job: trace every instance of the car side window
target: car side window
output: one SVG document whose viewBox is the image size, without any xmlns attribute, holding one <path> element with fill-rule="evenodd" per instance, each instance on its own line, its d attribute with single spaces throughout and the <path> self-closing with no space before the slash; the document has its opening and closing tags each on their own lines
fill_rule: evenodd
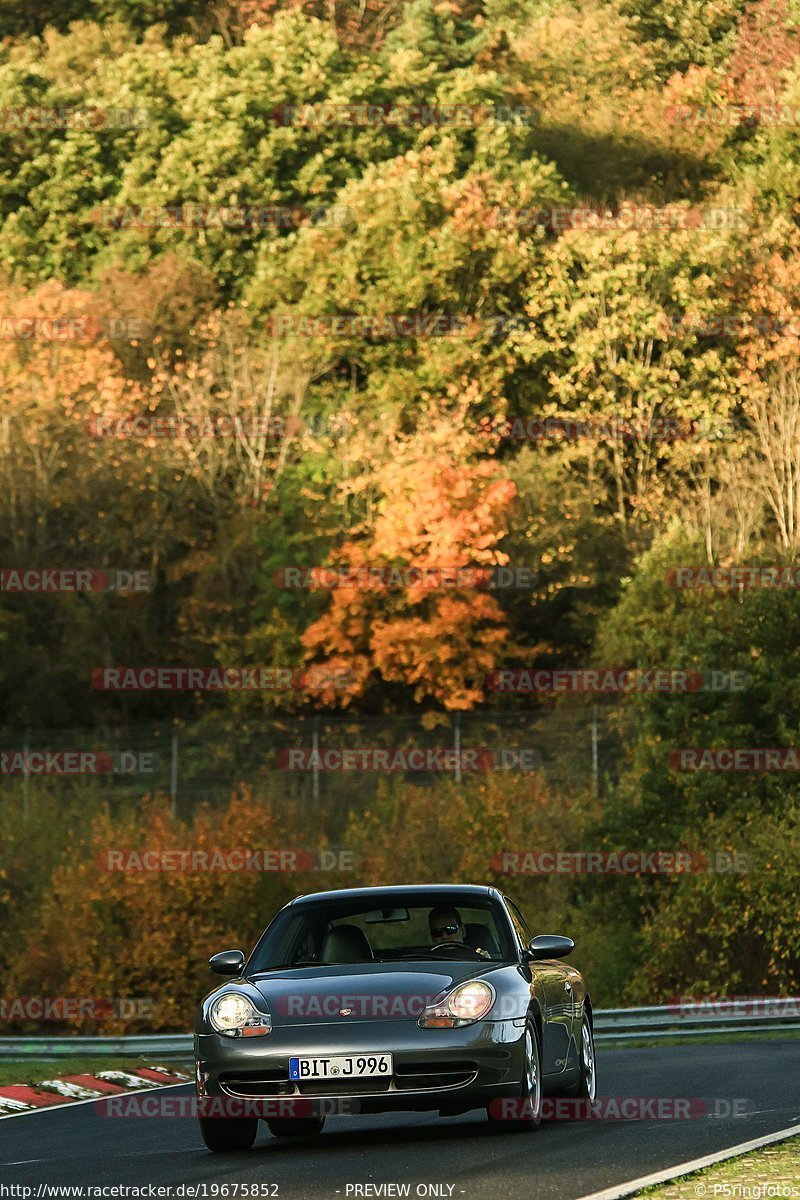
<svg viewBox="0 0 800 1200">
<path fill-rule="evenodd" d="M 533 936 L 526 922 L 516 904 L 507 897 L 504 897 L 506 905 L 523 948 L 527 948 Z"/>
</svg>

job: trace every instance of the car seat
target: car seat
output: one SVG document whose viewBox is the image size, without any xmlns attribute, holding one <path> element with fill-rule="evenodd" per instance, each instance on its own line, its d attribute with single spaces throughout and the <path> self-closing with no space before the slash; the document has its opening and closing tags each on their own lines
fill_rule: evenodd
<svg viewBox="0 0 800 1200">
<path fill-rule="evenodd" d="M 352 925 L 342 925 L 331 928 L 324 936 L 318 961 L 325 964 L 338 963 L 356 963 L 374 960 L 374 955 L 366 935 L 359 927 Z"/>
</svg>

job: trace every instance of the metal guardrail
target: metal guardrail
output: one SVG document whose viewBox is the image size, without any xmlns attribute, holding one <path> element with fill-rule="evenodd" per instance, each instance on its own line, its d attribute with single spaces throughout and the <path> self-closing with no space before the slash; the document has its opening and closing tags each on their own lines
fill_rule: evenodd
<svg viewBox="0 0 800 1200">
<path fill-rule="evenodd" d="M 800 998 L 744 998 L 739 1001 L 724 1001 L 637 1008 L 597 1010 L 595 1014 L 596 1041 L 619 1042 L 636 1039 L 680 1039 L 721 1034 L 800 1031 Z M 190 1059 L 192 1055 L 192 1034 L 163 1034 L 111 1037 L 34 1037 L 0 1038 L 0 1060 L 17 1061 L 40 1058 L 79 1057 L 148 1057 L 162 1060 L 179 1058 Z M 730 1011 L 720 1012 L 714 1010 L 723 1002 Z"/>
<path fill-rule="evenodd" d="M 743 997 L 738 1000 L 679 1002 L 670 1005 L 624 1009 L 597 1010 L 595 1014 L 595 1037 L 597 1041 L 623 1041 L 637 1039 L 683 1039 L 705 1035 L 739 1033 L 800 1031 L 800 997 Z"/>
<path fill-rule="evenodd" d="M 19 1061 L 71 1057 L 120 1057 L 134 1058 L 146 1056 L 155 1060 L 180 1059 L 192 1059 L 193 1041 L 191 1034 L 165 1034 L 124 1036 L 5 1037 L 0 1039 L 0 1061 Z"/>
</svg>

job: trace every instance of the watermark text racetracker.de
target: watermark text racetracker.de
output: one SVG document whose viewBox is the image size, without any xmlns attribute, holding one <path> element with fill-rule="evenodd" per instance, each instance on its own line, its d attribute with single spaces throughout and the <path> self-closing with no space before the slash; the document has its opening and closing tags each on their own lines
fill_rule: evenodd
<svg viewBox="0 0 800 1200">
<path fill-rule="evenodd" d="M 326 992 L 312 993 L 288 993 L 274 997 L 270 1009 L 280 1016 L 309 1018 L 346 1017 L 384 1019 L 419 1019 L 427 1008 L 440 1002 L 443 996 L 441 991 L 426 993 L 399 992 L 374 994 L 369 992 L 339 993 Z M 511 996 L 497 996 L 491 1008 L 492 1020 L 520 1019 L 520 1004 L 518 998 Z M 464 995 L 461 1001 L 465 1013 L 475 1012 L 477 1018 L 482 1013 L 483 998 Z M 490 953 L 476 947 L 476 951 L 484 957 Z"/>
<path fill-rule="evenodd" d="M 692 669 L 592 667 L 588 668 L 555 670 L 531 668 L 502 669 L 490 673 L 487 679 L 488 690 L 496 692 L 553 694 L 564 693 L 624 694 L 715 692 L 744 690 L 748 682 L 748 674 L 741 670 L 714 669 L 702 671 Z"/>
<path fill-rule="evenodd" d="M 20 1021 L 25 1020 L 48 1021 L 121 1019 L 125 1020 L 154 1019 L 156 1015 L 156 1001 L 151 997 L 46 996 L 21 995 L 17 996 L 0 996 L 0 1021 Z"/>
<path fill-rule="evenodd" d="M 715 772 L 728 773 L 733 772 L 750 773 L 776 771 L 789 772 L 800 772 L 800 747 L 719 747 L 715 748 L 683 747 L 670 750 L 668 758 L 669 769 L 679 772 Z"/>
<path fill-rule="evenodd" d="M 111 128 L 128 129 L 142 128 L 151 121 L 152 110 L 142 107 L 131 108 L 29 106 L 0 109 L 0 130 L 13 133 L 69 130 L 92 131 Z"/>
<path fill-rule="evenodd" d="M 735 564 L 724 566 L 682 565 L 670 569 L 665 576 L 666 586 L 679 590 L 720 590 L 724 591 L 760 589 L 769 590 L 795 590 L 800 588 L 800 567 L 796 564 L 770 566 L 747 564 Z"/>
<path fill-rule="evenodd" d="M 153 591 L 155 576 L 147 570 L 126 568 L 60 568 L 30 569 L 18 567 L 0 567 L 0 592 L 11 594 L 22 593 L 76 593 L 99 592 L 124 593 Z"/>
<path fill-rule="evenodd" d="M 274 313 L 267 318 L 266 331 L 274 338 L 290 337 L 304 339 L 347 339 L 388 341 L 411 339 L 463 338 L 467 339 L 494 338 L 506 334 L 522 332 L 530 323 L 527 317 L 495 314 L 481 315 L 466 313 L 439 313 L 411 311 L 387 313 L 304 313 L 296 312 Z"/>
<path fill-rule="evenodd" d="M 449 589 L 469 589 L 488 590 L 533 588 L 538 578 L 538 571 L 530 566 L 507 565 L 430 565 L 417 567 L 407 566 L 322 566 L 312 567 L 290 566 L 275 569 L 272 582 L 278 587 L 287 590 L 370 590 L 417 589 L 426 590 Z"/>
<path fill-rule="evenodd" d="M 171 228 L 213 230 L 218 229 L 295 229 L 307 224 L 323 227 L 353 228 L 356 224 L 355 212 L 343 205 L 321 206 L 206 205 L 189 201 L 176 205 L 113 206 L 104 205 L 94 209 L 91 216 L 95 224 L 116 229 L 160 229 Z"/>
<path fill-rule="evenodd" d="M 709 438 L 732 440 L 735 434 L 732 424 L 728 422 L 685 420 L 669 417 L 646 419 L 638 419 L 620 415 L 610 415 L 604 418 L 568 416 L 483 418 L 479 421 L 476 431 L 480 436 L 495 437 L 501 440 L 542 442 L 546 441 L 639 442 L 658 442 L 697 441 Z"/>
<path fill-rule="evenodd" d="M 777 315 L 738 310 L 715 313 L 704 317 L 697 313 L 665 314 L 659 321 L 660 333 L 667 336 L 685 336 L 694 338 L 773 336 L 796 336 L 798 329 L 797 324 Z"/>
<path fill-rule="evenodd" d="M 739 852 L 723 850 L 689 851 L 684 849 L 670 850 L 629 849 L 614 851 L 555 851 L 523 849 L 498 851 L 489 861 L 490 869 L 500 874 L 515 875 L 592 875 L 596 874 L 631 875 L 720 874 L 742 874 L 749 870 L 748 855 Z"/>
<path fill-rule="evenodd" d="M 18 748 L 0 751 L 0 775 L 47 775 L 64 776 L 68 775 L 153 774 L 159 764 L 159 756 L 151 751 L 118 750 L 106 751 L 74 749 L 40 749 Z"/>
<path fill-rule="evenodd" d="M 669 124 L 697 127 L 710 126 L 732 129 L 742 125 L 747 126 L 791 127 L 800 125 L 800 106 L 783 103 L 765 103 L 743 104 L 724 103 L 715 105 L 685 104 L 670 105 L 665 111 L 665 118 Z"/>
<path fill-rule="evenodd" d="M 153 1092 L 145 1094 L 122 1095 L 96 1101 L 92 1106 L 94 1113 L 105 1118 L 153 1118 L 184 1119 L 202 1117 L 215 1117 L 237 1119 L 252 1117 L 268 1119 L 303 1119 L 316 1116 L 356 1115 L 361 1111 L 358 1099 L 349 1097 L 235 1097 L 224 1095 L 180 1095 Z"/>
<path fill-rule="evenodd" d="M 387 126 L 424 127 L 472 127 L 494 122 L 512 122 L 518 120 L 524 123 L 536 122 L 539 118 L 538 112 L 528 107 L 477 103 L 440 103 L 434 100 L 410 105 L 363 103 L 338 104 L 332 103 L 312 103 L 278 106 L 273 112 L 273 120 L 282 126 L 328 127 L 383 127 Z"/>
<path fill-rule="evenodd" d="M 267 691 L 284 692 L 323 689 L 345 689 L 352 685 L 353 674 L 348 668 L 327 668 L 323 666 L 304 668 L 256 666 L 216 667 L 123 666 L 96 668 L 92 673 L 92 687 L 102 691 L 206 691 L 210 692 L 241 691 Z"/>
<path fill-rule="evenodd" d="M 138 341 L 148 336 L 152 329 L 152 324 L 143 318 L 123 316 L 73 315 L 54 315 L 40 314 L 32 317 L 0 315 L 0 341 L 41 341 L 52 342 L 110 340 Z"/>
<path fill-rule="evenodd" d="M 672 998 L 668 1006 L 669 1012 L 679 1018 L 692 1019 L 699 1017 L 730 1018 L 762 1017 L 775 1019 L 779 1018 L 800 1019 L 800 997 L 786 997 L 762 995 L 679 995 Z"/>
<path fill-rule="evenodd" d="M 709 1119 L 741 1119 L 750 1116 L 754 1109 L 752 1099 L 741 1097 L 691 1097 L 615 1096 L 598 1097 L 594 1100 L 561 1096 L 544 1097 L 541 1102 L 542 1120 L 547 1121 L 580 1121 L 603 1120 L 626 1121 L 650 1120 L 663 1121 Z M 497 1098 L 488 1105 L 489 1114 L 497 1120 L 517 1121 L 534 1116 L 530 1099 Z"/>
<path fill-rule="evenodd" d="M 739 207 L 722 207 L 671 205 L 662 206 L 626 204 L 613 208 L 586 205 L 570 206 L 508 208 L 499 206 L 489 214 L 489 227 L 531 232 L 540 228 L 555 231 L 580 230 L 601 233 L 624 232 L 646 232 L 656 234 L 672 234 L 678 232 L 701 232 L 711 230 L 744 230 L 750 227 L 750 215 L 746 209 Z"/>
<path fill-rule="evenodd" d="M 541 751 L 535 747 L 518 746 L 455 748 L 451 746 L 322 746 L 312 747 L 284 747 L 277 752 L 277 769 L 288 771 L 363 772 L 391 773 L 396 772 L 451 772 L 458 776 L 464 773 L 498 770 L 519 771 L 534 771 L 542 766 Z"/>
<path fill-rule="evenodd" d="M 97 853 L 94 863 L 99 870 L 110 873 L 158 874 L 169 873 L 195 874 L 208 872 L 261 873 L 297 873 L 313 871 L 354 871 L 358 865 L 355 850 L 326 846 L 314 849 L 306 848 L 282 848 L 262 849 L 230 847 L 181 848 L 108 848 Z"/>
<path fill-rule="evenodd" d="M 281 440 L 292 436 L 303 430 L 303 424 L 298 418 L 278 416 L 243 416 L 220 413 L 211 413 L 198 418 L 175 415 L 140 414 L 136 416 L 120 416 L 116 414 L 102 414 L 91 419 L 86 427 L 90 436 L 103 439 L 138 440 L 162 440 L 189 441 L 207 439 L 254 439 Z"/>
</svg>

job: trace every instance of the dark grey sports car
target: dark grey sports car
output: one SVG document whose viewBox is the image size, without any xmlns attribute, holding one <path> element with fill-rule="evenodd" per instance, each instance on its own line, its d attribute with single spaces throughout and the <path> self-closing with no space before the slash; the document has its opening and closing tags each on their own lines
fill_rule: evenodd
<svg viewBox="0 0 800 1200">
<path fill-rule="evenodd" d="M 242 951 L 224 951 L 209 960 L 213 971 L 234 977 L 211 992 L 198 1008 L 194 1037 L 199 1118 L 204 1142 L 212 1150 L 249 1149 L 262 1116 L 276 1137 L 321 1132 L 327 1113 L 434 1110 L 446 1116 L 485 1106 L 496 1127 L 535 1129 L 541 1121 L 543 1094 L 562 1093 L 594 1100 L 597 1085 L 591 1000 L 580 972 L 558 961 L 574 949 L 570 938 L 543 934 L 535 937 L 514 902 L 491 886 L 415 886 L 355 888 L 295 898 L 275 916 L 246 962 Z"/>
</svg>

